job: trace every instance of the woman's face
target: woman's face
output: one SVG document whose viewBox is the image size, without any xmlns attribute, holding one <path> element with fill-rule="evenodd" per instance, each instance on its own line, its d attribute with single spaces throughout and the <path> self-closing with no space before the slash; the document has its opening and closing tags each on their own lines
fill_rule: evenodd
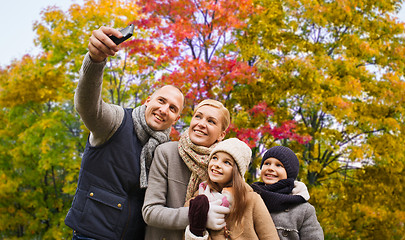
<svg viewBox="0 0 405 240">
<path fill-rule="evenodd" d="M 222 140 L 225 136 L 225 131 L 222 130 L 223 121 L 222 119 L 222 115 L 219 109 L 208 105 L 204 105 L 197 109 L 192 118 L 190 123 L 189 134 L 190 139 L 194 144 L 202 146 L 209 147 L 216 142 Z"/>
</svg>

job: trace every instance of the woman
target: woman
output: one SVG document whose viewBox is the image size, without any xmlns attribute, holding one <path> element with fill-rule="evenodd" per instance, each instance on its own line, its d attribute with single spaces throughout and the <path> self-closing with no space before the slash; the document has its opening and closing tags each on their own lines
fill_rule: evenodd
<svg viewBox="0 0 405 240">
<path fill-rule="evenodd" d="M 190 199 L 198 188 L 199 184 L 208 179 L 208 175 L 207 170 L 209 155 L 212 149 L 225 137 L 226 131 L 230 123 L 230 115 L 228 110 L 220 102 L 209 99 L 203 101 L 196 107 L 188 129 L 182 135 L 179 142 L 170 142 L 163 144 L 156 148 L 148 179 L 148 186 L 142 211 L 144 219 L 148 226 L 147 227 L 145 239 L 158 239 L 175 240 L 182 239 L 184 231 L 189 223 L 188 220 L 188 207 L 183 207 L 186 201 Z M 220 229 L 225 226 L 225 214 L 229 213 L 229 209 L 220 205 L 220 203 L 211 203 L 208 215 L 207 228 Z"/>
</svg>

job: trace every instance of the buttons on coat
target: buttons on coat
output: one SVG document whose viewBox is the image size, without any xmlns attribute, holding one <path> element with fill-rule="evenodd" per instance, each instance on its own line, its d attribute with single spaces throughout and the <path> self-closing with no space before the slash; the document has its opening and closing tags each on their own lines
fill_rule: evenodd
<svg viewBox="0 0 405 240">
<path fill-rule="evenodd" d="M 119 203 L 117 203 L 113 201 L 114 202 L 107 203 L 107 205 L 109 205 L 111 207 L 115 206 L 119 208 L 122 208 L 122 204 L 118 202 Z M 94 198 L 92 199 L 100 198 L 100 194 L 98 194 L 98 196 L 99 197 L 95 197 L 95 194 L 94 192 L 90 192 L 89 195 L 90 197 L 94 197 L 96 198 Z M 106 203 L 102 201 L 101 201 L 101 202 Z M 101 200 L 97 200 L 99 201 Z"/>
</svg>

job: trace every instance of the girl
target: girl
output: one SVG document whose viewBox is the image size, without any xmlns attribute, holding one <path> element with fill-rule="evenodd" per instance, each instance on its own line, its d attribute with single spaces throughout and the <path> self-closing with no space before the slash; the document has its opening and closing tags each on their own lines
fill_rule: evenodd
<svg viewBox="0 0 405 240">
<path fill-rule="evenodd" d="M 261 164 L 261 178 L 263 182 L 257 182 L 252 184 L 252 188 L 261 195 L 271 215 L 278 232 L 280 239 L 312 239 L 310 240 L 324 239 L 323 231 L 317 219 L 315 209 L 311 204 L 307 202 L 309 195 L 306 190 L 306 186 L 303 192 L 297 196 L 294 190 L 294 182 L 297 177 L 299 170 L 299 162 L 297 157 L 291 149 L 283 146 L 277 146 L 269 149 L 264 155 Z"/>
<path fill-rule="evenodd" d="M 144 204 L 142 209 L 143 217 L 147 225 L 145 240 L 155 239 L 178 240 L 183 238 L 185 227 L 189 224 L 188 217 L 188 207 L 184 207 L 185 202 L 190 199 L 197 190 L 200 183 L 208 178 L 207 168 L 209 155 L 214 146 L 225 137 L 226 130 L 230 123 L 230 115 L 228 110 L 219 102 L 215 100 L 207 99 L 198 104 L 194 111 L 189 127 L 181 136 L 179 142 L 170 142 L 163 144 L 156 148 L 148 179 L 148 187 L 146 191 Z M 209 221 L 207 227 L 215 229 L 220 229 L 225 221 L 225 214 L 229 212 L 229 208 L 220 205 L 215 203 L 210 203 L 210 207 L 211 211 L 208 217 Z"/>
<path fill-rule="evenodd" d="M 251 157 L 251 149 L 243 142 L 236 138 L 230 138 L 219 143 L 211 152 L 208 167 L 208 180 L 200 185 L 199 191 L 200 195 L 190 201 L 189 218 L 190 225 L 186 228 L 185 239 L 270 239 L 279 239 L 274 224 L 268 211 L 263 211 L 265 204 L 259 195 L 253 191 L 251 187 L 244 182 L 244 175 L 249 165 Z M 223 229 L 216 231 L 210 229 L 209 234 L 205 229 L 205 224 L 209 208 L 209 202 L 220 201 L 224 205 L 230 205 L 231 212 L 226 219 L 226 225 Z"/>
</svg>

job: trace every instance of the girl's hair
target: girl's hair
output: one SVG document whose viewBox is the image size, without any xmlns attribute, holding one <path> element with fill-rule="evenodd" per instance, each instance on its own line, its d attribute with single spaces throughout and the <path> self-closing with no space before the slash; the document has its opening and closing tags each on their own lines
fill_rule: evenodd
<svg viewBox="0 0 405 240">
<path fill-rule="evenodd" d="M 222 130 L 224 131 L 229 127 L 230 123 L 230 114 L 227 108 L 225 108 L 223 104 L 220 102 L 216 100 L 210 99 L 206 99 L 199 103 L 194 110 L 194 115 L 196 112 L 200 107 L 208 105 L 216 108 L 219 109 L 222 115 Z"/>
<path fill-rule="evenodd" d="M 239 171 L 238 166 L 235 161 L 235 164 L 233 165 L 232 174 L 232 180 L 224 187 L 232 187 L 232 191 L 231 193 L 233 198 L 232 203 L 231 210 L 227 220 L 232 222 L 233 220 L 237 224 L 241 223 L 243 214 L 245 210 L 247 203 L 247 198 L 246 196 L 248 191 L 244 180 Z M 211 189 L 213 189 L 221 193 L 223 189 L 216 183 L 215 183 L 208 178 L 207 182 Z"/>
</svg>

